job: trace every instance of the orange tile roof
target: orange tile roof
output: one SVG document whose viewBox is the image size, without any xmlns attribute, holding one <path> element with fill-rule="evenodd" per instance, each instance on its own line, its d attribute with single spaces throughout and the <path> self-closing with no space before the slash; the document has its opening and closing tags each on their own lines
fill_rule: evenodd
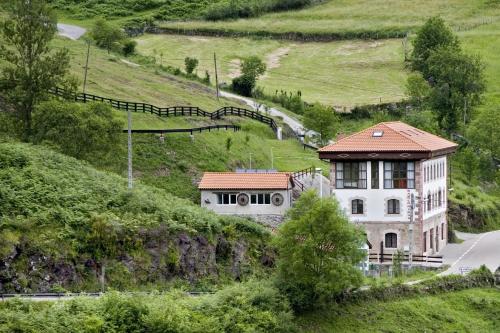
<svg viewBox="0 0 500 333">
<path fill-rule="evenodd" d="M 237 190 L 278 189 L 290 189 L 290 180 L 291 174 L 284 172 L 262 173 L 245 173 L 223 172 L 205 172 L 199 184 L 198 188 L 202 190 Z"/>
<path fill-rule="evenodd" d="M 383 122 L 366 129 L 359 132 L 343 138 L 334 143 L 319 149 L 319 152 L 430 152 L 457 148 L 457 144 L 443 138 L 421 130 L 399 121 L 393 122 Z M 383 132 L 382 136 L 376 137 L 372 134 L 375 132 Z"/>
</svg>

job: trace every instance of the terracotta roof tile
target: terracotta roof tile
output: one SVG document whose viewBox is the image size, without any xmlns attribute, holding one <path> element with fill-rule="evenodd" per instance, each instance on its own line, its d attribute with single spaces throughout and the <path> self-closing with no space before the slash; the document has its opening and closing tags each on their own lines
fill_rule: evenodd
<svg viewBox="0 0 500 333">
<path fill-rule="evenodd" d="M 341 139 L 334 143 L 319 149 L 319 152 L 430 152 L 456 148 L 457 144 L 435 135 L 421 130 L 399 121 L 393 122 L 383 122 L 361 131 Z M 374 136 L 374 132 L 382 132 L 382 135 L 378 137 Z"/>
<path fill-rule="evenodd" d="M 213 190 L 237 190 L 250 189 L 248 190 L 257 189 L 286 189 L 290 188 L 290 180 L 291 174 L 286 172 L 260 173 L 245 173 L 223 172 L 205 172 L 199 184 L 198 188 L 202 190 L 212 189 Z"/>
</svg>

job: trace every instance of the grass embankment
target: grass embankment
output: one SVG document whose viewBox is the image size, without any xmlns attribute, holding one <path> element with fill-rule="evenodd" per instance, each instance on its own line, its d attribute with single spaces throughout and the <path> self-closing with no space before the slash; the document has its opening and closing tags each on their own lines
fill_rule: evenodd
<svg viewBox="0 0 500 333">
<path fill-rule="evenodd" d="M 156 187 L 148 186 L 136 180 L 133 192 L 127 189 L 127 179 L 114 174 L 98 171 L 85 163 L 54 152 L 44 147 L 8 142 L 0 144 L 0 260 L 3 264 L 0 274 L 0 292 L 20 292 L 46 290 L 59 286 L 71 290 L 98 290 L 97 271 L 104 259 L 107 263 L 106 280 L 109 287 L 123 289 L 158 287 L 177 277 L 184 277 L 194 281 L 216 274 L 221 284 L 228 272 L 228 266 L 233 261 L 228 257 L 215 253 L 215 247 L 222 237 L 227 237 L 228 246 L 243 239 L 249 250 L 245 255 L 246 267 L 243 273 L 253 271 L 252 267 L 259 266 L 257 257 L 269 236 L 267 232 L 257 225 L 234 217 L 221 217 Z M 95 229 L 94 225 L 106 220 L 106 227 Z M 182 241 L 176 240 L 179 235 L 185 235 Z M 191 243 L 187 252 L 183 245 Z"/>
<path fill-rule="evenodd" d="M 499 289 L 474 289 L 441 294 L 433 296 L 424 296 L 384 302 L 380 301 L 370 301 L 361 303 L 335 307 L 330 310 L 317 312 L 299 317 L 297 321 L 301 328 L 302 332 L 314 333 L 329 332 L 464 332 L 497 332 L 500 328 L 500 293 Z"/>
<path fill-rule="evenodd" d="M 222 122 L 240 124 L 243 131 L 235 132 L 231 131 L 207 132 L 194 134 L 194 139 L 190 138 L 189 133 L 166 135 L 164 144 L 160 143 L 158 135 L 134 134 L 133 141 L 134 174 L 136 178 L 144 182 L 166 190 L 174 195 L 190 199 L 195 202 L 199 202 L 199 192 L 197 188 L 197 183 L 204 171 L 232 171 L 236 168 L 250 168 L 269 169 L 273 167 L 281 171 L 295 171 L 312 166 L 323 167 L 324 171 L 328 170 L 326 163 L 319 161 L 316 152 L 310 149 L 304 150 L 297 140 L 293 139 L 280 141 L 276 140 L 274 134 L 270 128 L 263 124 L 237 118 L 226 118 Z M 104 162 L 98 166 L 125 176 L 127 169 L 126 138 L 124 134 L 123 139 L 122 151 L 116 152 L 110 161 Z M 182 122 L 189 122 L 191 126 L 198 126 L 200 119 L 183 119 Z M 227 149 L 227 139 L 231 140 L 231 148 Z M 146 121 L 145 126 L 150 127 Z"/>
<path fill-rule="evenodd" d="M 266 61 L 268 72 L 257 83 L 268 94 L 273 95 L 276 91 L 301 92 L 304 100 L 311 103 L 318 101 L 324 104 L 351 107 L 358 104 L 374 104 L 401 100 L 404 95 L 404 85 L 406 74 L 404 67 L 404 51 L 400 40 L 358 41 L 347 41 L 327 43 L 299 43 L 271 40 L 264 40 L 205 37 L 195 37 L 164 35 L 145 35 L 138 38 L 138 50 L 142 55 L 156 56 L 158 63 L 162 54 L 163 64 L 184 69 L 184 57 L 194 57 L 200 60 L 198 71 L 202 77 L 207 70 L 214 78 L 214 67 L 213 54 L 217 53 L 218 67 L 220 82 L 230 83 L 232 78 L 239 75 L 239 65 L 242 58 L 255 55 Z"/>
<path fill-rule="evenodd" d="M 211 32 L 215 34 L 226 35 L 236 34 L 245 35 L 243 33 L 261 35 L 299 33 L 301 38 L 317 35 L 333 35 L 337 38 L 348 39 L 352 37 L 362 38 L 364 34 L 371 38 L 388 33 L 403 33 L 414 30 L 419 26 L 430 16 L 440 15 L 454 27 L 462 29 L 498 19 L 500 12 L 498 4 L 493 1 L 480 1 L 455 0 L 437 1 L 428 0 L 404 1 L 392 0 L 388 1 L 380 0 L 373 0 L 354 1 L 345 0 L 343 1 L 328 1 L 324 4 L 302 10 L 269 14 L 253 19 L 241 19 L 233 21 L 210 22 L 204 21 L 170 22 L 162 22 L 161 26 L 173 29 Z"/>
</svg>

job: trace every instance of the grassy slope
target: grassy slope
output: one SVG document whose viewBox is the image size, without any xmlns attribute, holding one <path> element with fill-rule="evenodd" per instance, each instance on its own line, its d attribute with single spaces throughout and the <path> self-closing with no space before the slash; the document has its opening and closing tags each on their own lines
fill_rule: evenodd
<svg viewBox="0 0 500 333">
<path fill-rule="evenodd" d="M 424 22 L 427 17 L 434 15 L 440 15 L 454 26 L 460 27 L 473 25 L 494 19 L 498 19 L 500 12 L 498 7 L 485 0 L 448 0 L 444 1 L 422 0 L 409 1 L 391 0 L 362 0 L 358 1 L 344 0 L 330 0 L 324 4 L 299 11 L 294 11 L 270 14 L 254 19 L 243 19 L 227 22 L 214 22 L 197 21 L 162 23 L 163 26 L 179 28 L 214 28 L 222 30 L 288 32 L 323 33 L 341 33 L 353 31 L 375 31 L 383 29 L 394 29 L 413 30 Z"/>
<path fill-rule="evenodd" d="M 215 92 L 206 86 L 166 74 L 162 74 L 147 66 L 136 67 L 123 62 L 122 58 L 113 54 L 109 55 L 105 51 L 92 46 L 90 55 L 87 88 L 87 92 L 114 98 L 131 101 L 143 102 L 162 106 L 189 105 L 198 106 L 210 110 L 233 103 L 223 99 L 219 102 L 215 97 Z M 83 77 L 87 47 L 84 41 L 73 41 L 63 38 L 57 38 L 54 42 L 54 47 L 65 47 L 69 49 L 72 58 L 71 71 L 83 84 Z"/>
<path fill-rule="evenodd" d="M 213 53 L 217 53 L 221 81 L 230 82 L 232 73 L 239 68 L 237 60 L 255 55 L 267 62 L 269 70 L 265 76 L 260 79 L 258 84 L 264 88 L 268 94 L 274 94 L 275 90 L 302 91 L 304 99 L 309 102 L 318 101 L 328 105 L 351 106 L 358 104 L 373 104 L 400 100 L 403 96 L 404 83 L 406 75 L 403 62 L 403 48 L 400 40 L 360 41 L 345 41 L 329 43 L 296 43 L 272 40 L 260 40 L 248 39 L 195 37 L 164 35 L 146 35 L 138 38 L 138 49 L 141 54 L 150 55 L 163 53 L 163 64 L 184 68 L 184 57 L 195 57 L 200 60 L 198 72 L 203 74 L 207 69 L 214 78 Z"/>
<path fill-rule="evenodd" d="M 195 185 L 204 171 L 226 171 L 238 168 L 250 168 L 250 157 L 253 168 L 267 169 L 271 167 L 271 149 L 274 156 L 274 168 L 283 171 L 293 171 L 313 166 L 321 166 L 327 171 L 326 164 L 318 160 L 316 151 L 304 150 L 295 139 L 280 141 L 274 139 L 274 133 L 266 126 L 252 121 L 230 118 L 224 120 L 225 124 L 231 122 L 241 124 L 243 129 L 239 132 L 225 131 L 210 133 L 195 134 L 193 142 L 188 134 L 168 134 L 164 144 L 160 143 L 157 135 L 138 134 L 133 136 L 134 144 L 134 173 L 135 177 L 146 183 L 162 188 L 180 197 L 188 198 L 199 203 L 199 193 Z M 100 167 L 126 176 L 127 165 L 126 154 L 126 139 L 124 134 L 123 139 L 122 151 L 114 153 L 112 161 L 103 162 Z M 232 143 L 230 150 L 226 149 L 226 142 L 229 137 Z M 195 126 L 199 124 L 197 119 L 186 120 Z"/>
<path fill-rule="evenodd" d="M 361 304 L 355 304 L 302 316 L 298 318 L 298 322 L 301 326 L 301 331 L 313 333 L 354 332 L 467 332 L 497 332 L 500 328 L 500 291 L 496 289 L 473 289 L 462 291 L 437 295 L 383 302 L 368 302 Z"/>
<path fill-rule="evenodd" d="M 64 287 L 73 290 L 96 290 L 98 284 L 93 268 L 82 265 L 93 257 L 87 239 L 91 233 L 90 228 L 93 215 L 106 216 L 118 231 L 116 257 L 128 257 L 137 265 L 135 269 L 128 268 L 111 256 L 107 278 L 110 288 L 139 288 L 149 283 L 154 285 L 164 280 L 165 276 L 150 274 L 154 269 L 153 254 L 147 251 L 143 243 L 149 230 L 162 236 L 175 254 L 175 241 L 170 243 L 169 238 L 182 233 L 199 236 L 205 235 L 210 241 L 223 233 L 225 226 L 232 223 L 236 231 L 235 237 L 244 236 L 249 245 L 260 243 L 267 238 L 261 229 L 253 224 L 234 218 L 228 220 L 199 207 L 191 202 L 179 198 L 163 190 L 136 181 L 133 192 L 127 189 L 127 179 L 114 174 L 99 171 L 85 163 L 54 152 L 44 147 L 10 142 L 0 143 L 0 237 L 0 260 L 12 263 L 20 287 L 38 291 L 38 283 L 43 283 L 44 266 L 40 263 L 34 271 L 31 262 L 33 256 L 43 256 L 48 266 L 52 263 L 74 266 L 79 278 Z M 2 276 L 2 290 L 15 290 L 8 282 L 12 277 L 8 274 Z M 159 255 L 160 260 L 178 262 L 178 258 Z M 244 232 L 237 231 L 239 222 L 246 226 Z M 54 279 L 68 279 L 68 274 L 62 273 Z"/>
</svg>

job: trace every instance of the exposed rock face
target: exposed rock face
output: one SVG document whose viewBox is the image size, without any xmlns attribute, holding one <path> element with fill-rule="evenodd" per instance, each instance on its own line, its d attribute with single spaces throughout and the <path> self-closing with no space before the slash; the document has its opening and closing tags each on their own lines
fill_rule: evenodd
<svg viewBox="0 0 500 333">
<path fill-rule="evenodd" d="M 248 271 L 249 261 L 248 244 L 243 240 L 229 241 L 222 236 L 218 236 L 213 242 L 200 235 L 189 235 L 184 233 L 173 236 L 168 234 L 168 230 L 163 226 L 149 230 L 142 230 L 138 232 L 138 238 L 143 242 L 138 255 L 135 251 L 116 254 L 116 258 L 108 260 L 108 266 L 119 265 L 128 271 L 126 276 L 138 284 L 165 281 L 176 277 L 192 282 L 204 277 L 228 274 L 236 279 L 240 279 L 244 273 Z M 48 292 L 63 288 L 69 290 L 81 291 L 86 286 L 97 285 L 101 264 L 96 260 L 90 258 L 88 254 L 80 254 L 71 259 L 55 259 L 41 253 L 37 253 L 30 249 L 30 244 L 18 244 L 8 255 L 0 259 L 0 293 Z M 266 253 L 265 258 L 255 258 L 254 262 L 274 262 Z M 108 284 L 113 285 L 112 276 L 106 275 Z"/>
<path fill-rule="evenodd" d="M 457 227 L 467 229 L 472 229 L 479 230 L 485 227 L 486 223 L 485 218 L 479 214 L 475 212 L 469 207 L 453 203 L 449 201 L 449 209 L 448 213 L 450 221 Z"/>
</svg>

